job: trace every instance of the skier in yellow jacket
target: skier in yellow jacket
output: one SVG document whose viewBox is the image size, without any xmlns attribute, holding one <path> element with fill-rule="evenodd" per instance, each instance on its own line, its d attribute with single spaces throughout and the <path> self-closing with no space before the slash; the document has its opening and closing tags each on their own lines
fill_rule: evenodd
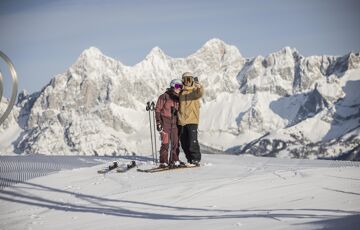
<svg viewBox="0 0 360 230">
<path fill-rule="evenodd" d="M 198 165 L 201 159 L 201 155 L 200 148 L 198 141 L 198 136 L 197 132 L 199 123 L 200 109 L 200 103 L 199 99 L 203 96 L 204 92 L 203 86 L 198 82 L 197 78 L 194 78 L 192 73 L 186 71 L 182 76 L 183 85 L 183 89 L 179 96 L 180 107 L 178 113 L 179 124 L 180 130 L 180 138 L 181 146 L 184 152 L 188 162 L 192 164 Z"/>
</svg>

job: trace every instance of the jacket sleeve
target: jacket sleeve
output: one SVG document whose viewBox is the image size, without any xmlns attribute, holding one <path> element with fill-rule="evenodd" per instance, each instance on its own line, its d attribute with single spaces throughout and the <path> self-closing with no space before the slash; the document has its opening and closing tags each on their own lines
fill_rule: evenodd
<svg viewBox="0 0 360 230">
<path fill-rule="evenodd" d="M 204 88 L 200 83 L 200 87 L 196 88 L 193 89 L 191 93 L 183 95 L 180 95 L 180 100 L 183 101 L 187 101 L 200 99 L 203 96 L 204 92 Z"/>
<path fill-rule="evenodd" d="M 156 125 L 161 124 L 162 122 L 161 116 L 161 112 L 164 106 L 166 101 L 164 95 L 162 95 L 158 98 L 155 109 L 155 113 Z"/>
<path fill-rule="evenodd" d="M 204 89 L 203 85 L 200 85 L 200 87 L 196 89 L 195 88 L 197 100 L 198 99 L 202 97 L 204 93 Z"/>
</svg>

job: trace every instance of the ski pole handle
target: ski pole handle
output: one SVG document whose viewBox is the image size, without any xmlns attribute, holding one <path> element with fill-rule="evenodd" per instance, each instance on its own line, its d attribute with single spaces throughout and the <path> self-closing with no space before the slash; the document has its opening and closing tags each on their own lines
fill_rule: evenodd
<svg viewBox="0 0 360 230">
<path fill-rule="evenodd" d="M 150 102 L 149 101 L 147 102 L 146 111 L 152 110 L 151 109 Z"/>
<path fill-rule="evenodd" d="M 155 104 L 153 100 L 151 103 L 151 110 L 154 111 L 155 109 Z"/>
</svg>

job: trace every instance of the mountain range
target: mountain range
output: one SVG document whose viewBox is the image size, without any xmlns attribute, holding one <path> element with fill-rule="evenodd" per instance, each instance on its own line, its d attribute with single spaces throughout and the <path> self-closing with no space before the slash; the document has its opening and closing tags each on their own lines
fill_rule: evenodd
<svg viewBox="0 0 360 230">
<path fill-rule="evenodd" d="M 11 153 L 20 154 L 38 153 L 54 155 L 124 155 L 128 154 L 149 155 L 151 151 L 149 121 L 146 102 L 153 101 L 167 88 L 171 79 L 180 78 L 183 72 L 191 71 L 205 87 L 205 94 L 201 100 L 199 139 L 203 149 L 216 149 L 227 153 L 294 158 L 359 160 L 360 144 L 360 53 L 349 53 L 343 56 L 331 56 L 327 55 L 304 57 L 294 48 L 286 47 L 265 57 L 261 56 L 250 58 L 243 57 L 237 48 L 218 39 L 211 39 L 193 54 L 185 58 L 171 58 L 158 47 L 153 48 L 142 61 L 133 66 L 126 66 L 119 61 L 105 55 L 97 48 L 91 47 L 83 51 L 75 63 L 63 73 L 56 76 L 38 92 L 30 94 L 23 91 L 19 94 L 18 101 L 10 116 L 0 128 L 0 153 L 5 154 Z M 4 111 L 7 101 L 2 100 L 0 111 Z"/>
</svg>

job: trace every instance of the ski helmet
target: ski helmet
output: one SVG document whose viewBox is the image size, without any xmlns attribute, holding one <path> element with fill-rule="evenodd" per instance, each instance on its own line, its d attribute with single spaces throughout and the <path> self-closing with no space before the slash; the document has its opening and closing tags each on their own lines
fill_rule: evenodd
<svg viewBox="0 0 360 230">
<path fill-rule="evenodd" d="M 193 82 L 193 74 L 190 72 L 185 72 L 184 74 L 183 72 L 182 79 L 183 83 L 186 84 L 191 85 Z"/>
<path fill-rule="evenodd" d="M 173 88 L 179 88 L 181 89 L 183 85 L 182 81 L 179 79 L 173 79 L 170 83 L 170 87 Z"/>
</svg>

